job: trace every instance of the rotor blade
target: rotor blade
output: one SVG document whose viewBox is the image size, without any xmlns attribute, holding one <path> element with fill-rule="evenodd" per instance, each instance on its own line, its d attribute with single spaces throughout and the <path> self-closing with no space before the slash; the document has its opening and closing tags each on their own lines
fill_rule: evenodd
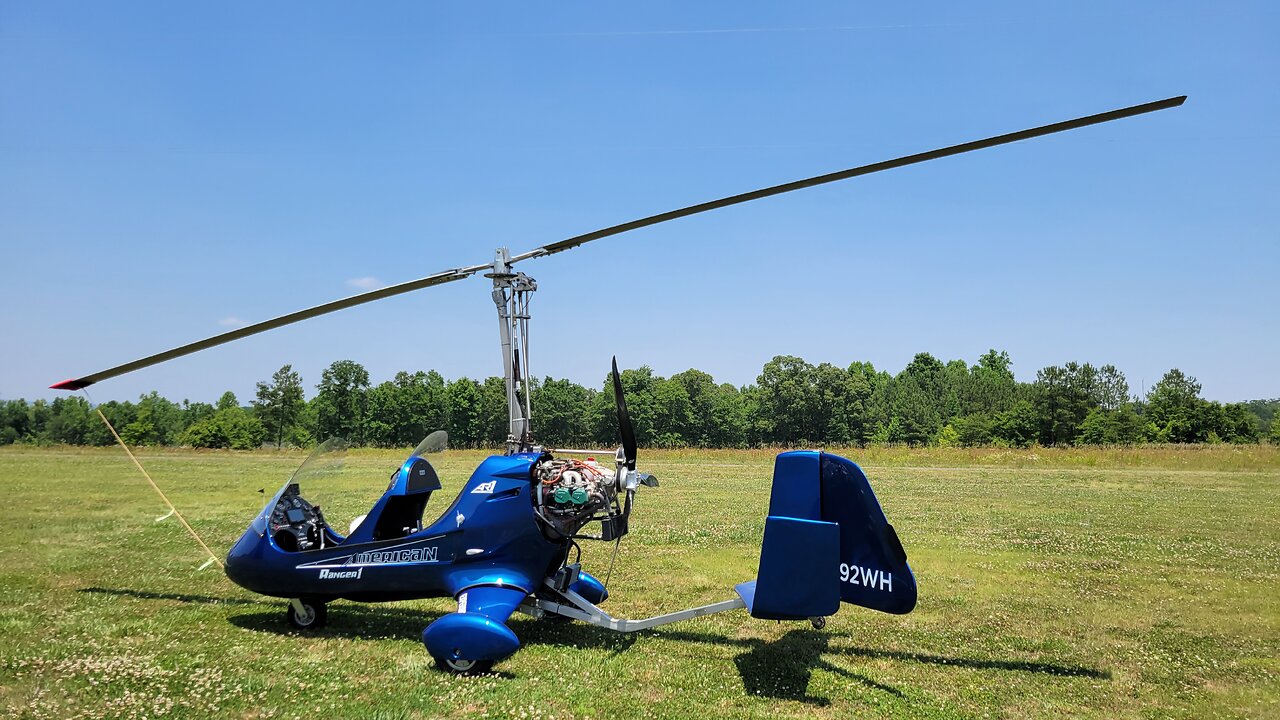
<svg viewBox="0 0 1280 720">
<path fill-rule="evenodd" d="M 487 264 L 449 270 L 422 278 L 333 301 L 227 332 L 88 375 L 63 381 L 50 386 L 54 389 L 78 390 L 103 380 L 242 338 L 328 313 L 424 288 L 465 278 L 482 270 L 488 269 L 492 266 Z"/>
<path fill-rule="evenodd" d="M 612 380 L 615 396 L 615 400 L 620 433 L 627 467 L 630 471 L 636 468 L 637 453 L 637 444 L 633 428 L 626 405 L 615 356 L 612 362 Z"/>
<path fill-rule="evenodd" d="M 1179 106 L 1186 100 L 1186 95 L 1170 98 L 960 144 L 791 182 L 710 201 L 628 222 L 566 239 L 540 247 L 513 257 L 512 262 L 553 254 L 598 239 L 656 224 L 741 203 L 850 178 L 1019 141 Z"/>
</svg>

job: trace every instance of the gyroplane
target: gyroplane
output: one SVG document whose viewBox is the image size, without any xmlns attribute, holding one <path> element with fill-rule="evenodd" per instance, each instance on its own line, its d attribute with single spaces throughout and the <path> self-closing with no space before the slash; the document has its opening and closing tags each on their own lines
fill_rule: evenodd
<svg viewBox="0 0 1280 720">
<path fill-rule="evenodd" d="M 631 632 L 705 615 L 744 608 L 755 618 L 806 621 L 820 629 L 842 602 L 890 613 L 909 613 L 916 605 L 917 587 L 904 550 L 861 468 L 846 458 L 820 451 L 786 451 L 776 457 L 757 578 L 736 586 L 735 598 L 640 620 L 614 618 L 599 606 L 609 597 L 605 583 L 582 568 L 580 541 L 617 542 L 626 535 L 638 487 L 657 488 L 655 476 L 637 471 L 638 449 L 614 358 L 612 376 L 621 447 L 613 451 L 551 448 L 539 444 L 533 431 L 529 355 L 529 304 L 537 282 L 514 266 L 610 236 L 712 210 L 850 178 L 1179 106 L 1186 96 L 1179 96 L 834 172 L 713 200 L 571 237 L 518 254 L 499 247 L 492 261 L 453 269 L 294 312 L 53 385 L 55 389 L 77 390 L 110 378 L 279 327 L 340 310 L 481 274 L 490 280 L 498 319 L 510 430 L 504 453 L 485 458 L 444 511 L 427 515 L 427 506 L 442 484 L 429 457 L 448 442 L 442 432 L 429 435 L 392 474 L 385 491 L 369 511 L 346 528 L 334 529 L 308 494 L 340 443 L 324 442 L 267 502 L 226 556 L 225 571 L 230 580 L 255 593 L 287 600 L 286 621 L 303 630 L 323 626 L 331 600 L 372 602 L 437 597 L 455 598 L 458 608 L 427 625 L 421 639 L 440 667 L 458 673 L 479 672 L 516 652 L 521 642 L 506 623 L 513 612 L 580 621 L 618 632 Z"/>
</svg>

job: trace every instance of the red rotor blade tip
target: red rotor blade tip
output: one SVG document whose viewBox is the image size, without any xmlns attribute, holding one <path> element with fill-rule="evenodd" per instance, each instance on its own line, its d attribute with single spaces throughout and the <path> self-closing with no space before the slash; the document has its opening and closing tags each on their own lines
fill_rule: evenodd
<svg viewBox="0 0 1280 720">
<path fill-rule="evenodd" d="M 79 390 L 91 384 L 91 383 L 82 381 L 78 379 L 69 379 L 54 384 L 49 387 L 52 389 L 65 390 L 72 391 Z"/>
</svg>

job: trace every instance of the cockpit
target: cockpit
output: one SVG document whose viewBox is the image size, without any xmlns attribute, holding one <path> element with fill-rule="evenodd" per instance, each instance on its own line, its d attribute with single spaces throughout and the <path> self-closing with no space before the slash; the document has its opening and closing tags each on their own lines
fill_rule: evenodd
<svg viewBox="0 0 1280 720">
<path fill-rule="evenodd" d="M 443 451 L 447 445 L 447 435 L 443 430 L 431 434 L 418 445 L 403 464 L 393 472 L 384 493 L 367 513 L 351 520 L 346 536 L 337 533 L 329 524 L 319 501 L 322 497 L 328 510 L 347 510 L 355 507 L 342 496 L 343 489 L 351 484 L 344 478 L 346 442 L 334 439 L 320 444 L 265 507 L 260 518 L 275 545 L 284 552 L 305 552 L 339 545 L 372 542 L 409 536 L 423 529 L 423 515 L 432 494 L 442 488 L 438 473 L 426 456 Z M 311 499 L 303 496 L 304 484 Z"/>
</svg>

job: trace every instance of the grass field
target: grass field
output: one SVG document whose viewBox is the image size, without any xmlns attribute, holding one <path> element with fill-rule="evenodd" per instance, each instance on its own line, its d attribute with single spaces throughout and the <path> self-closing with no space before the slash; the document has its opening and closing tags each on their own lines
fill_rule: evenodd
<svg viewBox="0 0 1280 720">
<path fill-rule="evenodd" d="M 419 640 L 422 627 L 453 606 L 442 600 L 373 605 L 334 602 L 324 630 L 301 636 L 284 625 L 282 604 L 235 588 L 215 567 L 200 571 L 201 551 L 174 520 L 155 521 L 166 509 L 120 450 L 0 448 L 0 530 L 0 714 L 22 718 L 133 717 L 421 718 L 446 717 L 612 718 L 617 717 L 773 718 L 1280 717 L 1280 450 L 1220 447 L 1113 450 L 854 450 L 844 453 L 864 466 L 906 548 L 921 589 L 917 611 L 902 618 L 846 606 L 820 633 L 805 623 L 765 623 L 738 611 L 629 635 L 514 616 L 510 624 L 525 646 L 491 675 L 459 678 L 436 671 Z M 773 452 L 645 451 L 640 465 L 661 477 L 662 488 L 642 494 L 612 577 L 608 609 L 618 617 L 642 617 L 733 597 L 732 585 L 754 576 L 769 488 Z M 302 453 L 141 452 L 142 462 L 215 549 L 223 554 L 263 503 L 258 488 L 276 489 L 303 458 Z M 360 451 L 347 462 L 372 501 L 402 457 L 396 452 Z M 455 450 L 438 462 L 447 493 L 458 488 L 482 454 Z M 586 569 L 605 574 L 610 548 L 587 546 Z M 432 518 L 448 501 L 438 496 L 427 509 Z"/>
</svg>

